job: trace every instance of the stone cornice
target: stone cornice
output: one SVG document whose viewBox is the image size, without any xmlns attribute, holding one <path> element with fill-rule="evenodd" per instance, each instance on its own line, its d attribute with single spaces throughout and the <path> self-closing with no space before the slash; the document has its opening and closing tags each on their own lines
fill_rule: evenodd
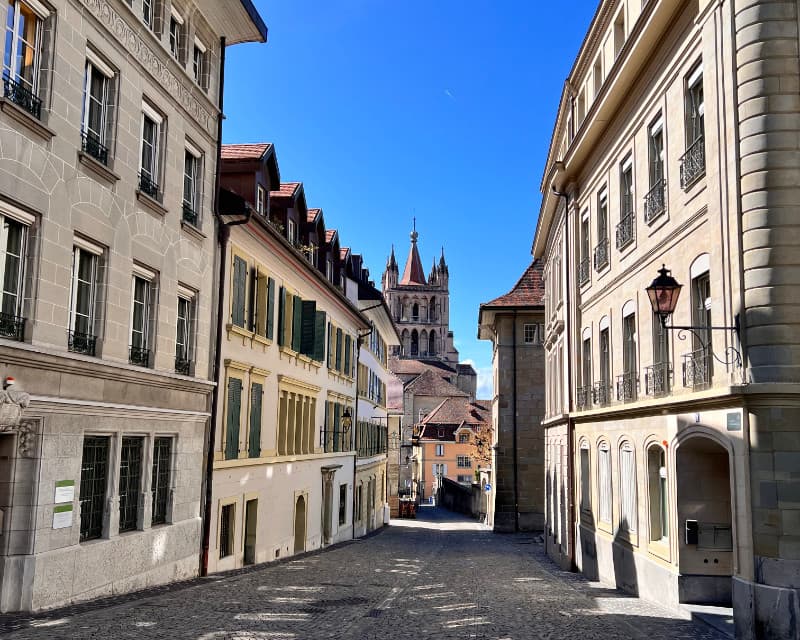
<svg viewBox="0 0 800 640">
<path fill-rule="evenodd" d="M 51 413 L 109 417 L 164 420 L 168 420 L 184 422 L 193 422 L 204 421 L 209 417 L 210 413 L 154 407 L 147 407 L 95 401 L 67 399 L 57 397 L 32 395 L 30 413 L 45 414 Z"/>
</svg>

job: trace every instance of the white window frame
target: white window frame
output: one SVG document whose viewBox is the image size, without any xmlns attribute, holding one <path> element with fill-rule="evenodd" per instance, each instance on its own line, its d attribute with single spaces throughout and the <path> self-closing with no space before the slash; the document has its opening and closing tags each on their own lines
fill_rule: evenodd
<svg viewBox="0 0 800 640">
<path fill-rule="evenodd" d="M 190 205 L 199 222 L 200 215 L 200 206 L 202 198 L 200 188 L 202 180 L 203 155 L 202 151 L 187 140 L 185 144 L 184 169 L 184 187 L 183 202 Z M 192 201 L 186 201 L 185 184 L 187 177 L 192 179 Z M 194 171 L 192 175 L 187 172 L 188 164 L 188 159 L 193 157 L 194 165 Z"/>
<path fill-rule="evenodd" d="M 134 264 L 133 267 L 131 298 L 129 341 L 129 347 L 134 347 L 134 335 L 137 331 L 134 325 L 134 313 L 136 302 L 136 289 L 137 279 L 147 283 L 146 290 L 146 298 L 143 302 L 142 327 L 138 332 L 142 334 L 141 343 L 142 346 L 136 348 L 144 350 L 151 350 L 152 346 L 152 341 L 151 330 L 155 296 L 155 285 L 157 274 L 143 266 Z"/>
<path fill-rule="evenodd" d="M 24 5 L 32 11 L 37 17 L 33 47 L 34 51 L 33 80 L 30 90 L 34 95 L 38 95 L 42 52 L 42 24 L 50 15 L 49 10 L 37 0 L 14 0 L 14 18 L 10 56 L 11 61 L 16 61 L 19 56 L 19 30 L 20 6 Z M 7 73 L 12 80 L 19 82 L 21 78 L 16 70 L 8 67 L 3 62 L 3 74 Z M 9 38 L 9 30 L 6 24 L 5 31 L 5 38 Z"/>
<path fill-rule="evenodd" d="M 257 185 L 256 205 L 256 209 L 258 213 L 262 215 L 266 215 L 266 206 L 267 200 L 266 193 L 266 189 L 260 185 Z"/>
<path fill-rule="evenodd" d="M 98 277 L 99 258 L 104 254 L 103 248 L 87 240 L 76 236 L 73 240 L 73 264 L 71 282 L 71 289 L 69 331 L 76 333 L 78 283 L 79 264 L 82 255 L 92 256 L 90 289 L 89 314 L 87 323 L 89 329 L 84 333 L 88 336 L 96 336 L 96 308 L 97 294 L 99 286 Z"/>
<path fill-rule="evenodd" d="M 287 238 L 291 245 L 295 245 L 297 241 L 296 232 L 296 225 L 293 219 L 287 219 Z"/>
<path fill-rule="evenodd" d="M 435 455 L 438 457 L 443 457 L 444 455 L 444 445 L 442 444 L 436 444 L 435 447 Z"/>
<path fill-rule="evenodd" d="M 207 49 L 203 43 L 197 38 L 195 37 L 192 55 L 192 72 L 194 80 L 199 86 L 203 87 L 203 79 L 205 72 L 205 68 L 207 64 Z"/>
<path fill-rule="evenodd" d="M 327 259 L 326 262 L 326 278 L 331 282 L 333 282 L 333 263 L 331 259 Z"/>
<path fill-rule="evenodd" d="M 145 119 L 149 119 L 154 125 L 154 139 L 152 143 L 153 150 L 152 157 L 152 170 L 148 171 L 151 181 L 160 187 L 159 178 L 161 143 L 161 139 L 163 123 L 163 117 L 146 103 L 142 102 L 142 112 L 140 136 L 139 165 L 140 176 L 144 170 L 143 162 L 144 138 Z"/>
<path fill-rule="evenodd" d="M 5 285 L 6 279 L 6 257 L 8 253 L 8 233 L 6 220 L 22 226 L 18 272 L 18 288 L 16 292 L 11 292 L 17 297 L 13 316 L 22 317 L 25 294 L 25 282 L 27 247 L 30 229 L 34 219 L 31 215 L 20 211 L 20 215 L 6 215 L 5 207 L 0 205 L 0 259 L 0 296 L 0 311 L 6 295 Z"/>
<path fill-rule="evenodd" d="M 89 114 L 91 102 L 91 86 L 92 72 L 96 70 L 104 79 L 103 94 L 101 104 L 101 124 L 98 139 L 99 144 L 108 149 L 107 138 L 109 103 L 109 92 L 114 73 L 113 69 L 106 64 L 91 50 L 87 48 L 86 55 L 83 113 L 82 118 L 82 132 L 87 136 L 89 132 Z"/>
<path fill-rule="evenodd" d="M 156 2 L 158 0 L 141 0 L 142 19 L 145 25 L 152 30 L 154 27 L 155 17 L 154 13 Z"/>
<path fill-rule="evenodd" d="M 174 59 L 180 61 L 181 32 L 184 24 L 184 19 L 173 5 L 170 14 L 169 37 L 170 47 L 170 51 Z M 174 49 L 173 46 L 173 32 L 172 27 L 174 22 L 178 27 L 177 36 L 174 43 Z"/>
<path fill-rule="evenodd" d="M 184 325 L 185 343 L 183 346 L 184 351 L 183 356 L 187 361 L 192 361 L 194 353 L 193 335 L 194 327 L 195 305 L 196 293 L 192 290 L 178 284 L 178 312 L 176 322 L 176 358 L 179 357 L 178 351 L 179 341 L 178 343 L 179 329 L 182 321 Z M 180 307 L 182 302 L 186 304 L 187 316 L 182 319 L 180 315 Z"/>
</svg>

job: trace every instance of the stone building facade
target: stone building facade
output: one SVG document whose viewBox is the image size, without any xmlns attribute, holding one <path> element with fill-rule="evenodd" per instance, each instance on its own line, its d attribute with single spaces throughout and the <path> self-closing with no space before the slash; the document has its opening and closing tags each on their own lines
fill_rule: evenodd
<svg viewBox="0 0 800 640">
<path fill-rule="evenodd" d="M 543 195 L 533 254 L 543 260 L 546 286 L 545 333 L 547 392 L 545 434 L 547 552 L 567 566 L 659 602 L 733 604 L 737 638 L 796 638 L 800 633 L 800 546 L 796 535 L 800 433 L 797 421 L 799 327 L 793 314 L 791 284 L 798 279 L 796 225 L 791 213 L 798 203 L 796 174 L 797 132 L 800 125 L 798 4 L 749 0 L 684 2 L 665 0 L 642 3 L 627 1 L 602 1 L 564 87 L 541 187 Z M 646 290 L 664 265 L 684 287 L 673 313 L 666 322 L 654 313 Z"/>
<path fill-rule="evenodd" d="M 544 531 L 544 439 L 541 424 L 545 410 L 545 373 L 543 339 L 544 335 L 544 289 L 542 277 L 542 262 L 538 261 L 531 264 L 508 293 L 480 306 L 478 321 L 478 337 L 493 341 L 493 380 L 492 421 L 494 425 L 494 441 L 490 498 L 494 507 L 493 527 L 495 531 Z"/>
<path fill-rule="evenodd" d="M 211 389 L 210 360 L 215 238 L 213 207 L 220 115 L 223 46 L 266 39 L 266 28 L 249 0 L 224 3 L 202 0 L 145 3 L 116 0 L 13 0 L 0 7 L 7 53 L 0 110 L 0 202 L 3 286 L 0 322 L 0 371 L 30 393 L 30 404 L 23 416 L 24 428 L 0 432 L 0 611 L 37 610 L 198 575 L 203 456 Z"/>
</svg>

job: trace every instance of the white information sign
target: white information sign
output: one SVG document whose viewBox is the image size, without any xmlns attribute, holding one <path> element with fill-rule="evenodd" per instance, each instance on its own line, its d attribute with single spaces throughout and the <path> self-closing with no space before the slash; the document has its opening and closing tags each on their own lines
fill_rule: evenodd
<svg viewBox="0 0 800 640">
<path fill-rule="evenodd" d="M 54 507 L 53 520 L 53 529 L 67 528 L 72 526 L 73 518 L 73 509 L 71 504 L 69 505 L 63 505 Z"/>
<path fill-rule="evenodd" d="M 62 480 L 60 481 L 56 481 L 55 486 L 55 490 L 54 503 L 58 504 L 65 503 L 73 503 L 75 492 L 75 480 Z"/>
</svg>

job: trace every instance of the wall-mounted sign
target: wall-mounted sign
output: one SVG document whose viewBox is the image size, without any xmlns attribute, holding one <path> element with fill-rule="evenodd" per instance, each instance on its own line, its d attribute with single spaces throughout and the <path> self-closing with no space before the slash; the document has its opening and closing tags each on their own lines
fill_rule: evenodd
<svg viewBox="0 0 800 640">
<path fill-rule="evenodd" d="M 726 418 L 727 428 L 728 431 L 740 431 L 742 428 L 742 418 L 741 413 L 737 412 L 731 412 L 726 414 Z"/>
<path fill-rule="evenodd" d="M 53 529 L 67 528 L 72 526 L 73 518 L 73 507 L 71 503 L 67 505 L 59 505 L 54 507 L 53 514 Z"/>
<path fill-rule="evenodd" d="M 72 503 L 74 499 L 75 489 L 75 480 L 60 480 L 55 482 L 55 494 L 54 501 L 56 504 L 65 503 Z"/>
</svg>

